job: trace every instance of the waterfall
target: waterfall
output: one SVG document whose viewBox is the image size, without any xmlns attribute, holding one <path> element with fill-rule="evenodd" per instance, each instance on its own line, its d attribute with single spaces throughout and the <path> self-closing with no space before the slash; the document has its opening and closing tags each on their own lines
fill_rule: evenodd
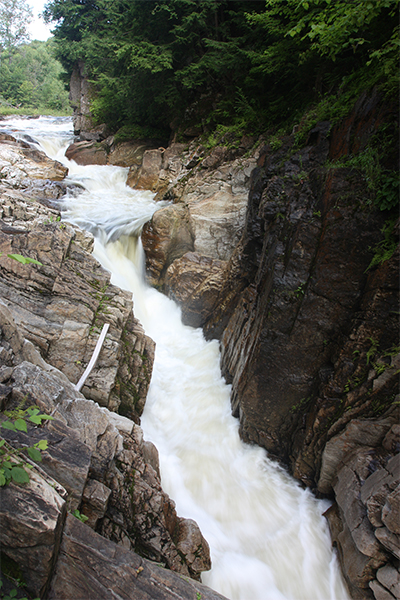
<svg viewBox="0 0 400 600">
<path fill-rule="evenodd" d="M 213 568 L 203 575 L 203 582 L 232 600 L 345 600 L 349 597 L 340 574 L 336 554 L 332 551 L 327 524 L 322 514 L 330 504 L 314 498 L 310 492 L 301 488 L 278 464 L 270 460 L 263 449 L 245 444 L 238 437 L 238 421 L 230 413 L 230 389 L 220 375 L 218 342 L 206 342 L 201 330 L 182 325 L 179 308 L 174 302 L 145 284 L 143 276 L 143 252 L 138 236 L 142 226 L 161 205 L 154 202 L 152 193 L 129 189 L 125 184 L 127 169 L 108 166 L 80 166 L 66 160 L 63 154 L 70 135 L 70 122 L 40 119 L 33 121 L 12 121 L 13 125 L 23 130 L 40 143 L 47 153 L 66 164 L 70 170 L 68 180 L 85 186 L 85 191 L 77 197 L 70 196 L 65 200 L 63 218 L 91 231 L 95 237 L 95 256 L 112 275 L 111 282 L 133 293 L 135 314 L 141 321 L 146 331 L 156 342 L 156 357 L 151 384 L 142 422 L 145 438 L 153 442 L 159 450 L 163 489 L 176 501 L 178 515 L 196 520 L 210 545 Z"/>
</svg>

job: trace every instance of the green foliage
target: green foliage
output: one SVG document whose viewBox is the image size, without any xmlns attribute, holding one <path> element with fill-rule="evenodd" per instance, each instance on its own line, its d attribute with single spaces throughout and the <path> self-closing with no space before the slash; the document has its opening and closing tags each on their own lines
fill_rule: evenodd
<svg viewBox="0 0 400 600">
<path fill-rule="evenodd" d="M 398 46 L 397 15 L 398 0 L 339 0 L 335 2 L 328 0 L 177 0 L 113 0 L 50 0 L 45 11 L 47 21 L 53 21 L 57 53 L 69 77 L 78 60 L 83 60 L 93 86 L 92 110 L 97 121 L 107 123 L 116 131 L 124 127 L 149 127 L 167 133 L 171 122 L 185 130 L 189 126 L 201 126 L 206 133 L 218 125 L 240 127 L 258 133 L 272 125 L 296 122 L 306 107 L 315 106 L 315 119 L 323 115 L 339 119 L 354 102 L 360 91 L 378 85 L 387 92 L 396 91 Z M 27 98 L 33 91 L 26 83 L 19 92 Z"/>
<path fill-rule="evenodd" d="M 17 580 L 13 578 L 5 576 L 11 580 L 16 587 L 10 587 L 9 591 L 4 594 L 2 590 L 4 583 L 0 577 L 0 598 L 3 600 L 28 600 L 27 595 L 21 596 L 20 588 L 26 584 L 22 584 L 20 580 Z M 34 600 L 40 600 L 38 597 Z"/>
<path fill-rule="evenodd" d="M 78 509 L 75 509 L 71 514 L 74 516 L 83 523 L 85 523 L 88 519 L 88 517 L 80 512 Z"/>
<path fill-rule="evenodd" d="M 35 41 L 30 44 L 19 45 L 16 49 L 3 54 L 8 59 L 0 62 L 0 88 L 4 102 L 12 107 L 14 113 L 16 106 L 32 109 L 42 109 L 62 111 L 64 114 L 69 112 L 69 106 L 68 93 L 61 79 L 63 72 L 62 66 L 54 56 L 55 50 L 54 42 L 50 40 L 46 42 Z M 4 115 L 4 110 L 0 110 Z"/>
<path fill-rule="evenodd" d="M 32 9 L 25 0 L 2 0 L 0 4 L 0 59 L 1 61 L 3 51 L 6 50 L 10 56 L 17 46 L 29 39 L 29 34 L 27 28 L 33 17 Z"/>
<path fill-rule="evenodd" d="M 370 269 L 390 259 L 393 255 L 398 245 L 398 240 L 395 231 L 397 221 L 397 217 L 395 217 L 387 220 L 381 230 L 383 238 L 373 249 L 374 255 L 369 265 L 366 270 L 366 272 Z"/>
<path fill-rule="evenodd" d="M 8 257 L 14 260 L 23 264 L 34 264 L 41 265 L 43 264 L 35 259 L 18 254 L 7 254 Z M 0 252 L 0 256 L 2 256 L 2 252 Z"/>
<path fill-rule="evenodd" d="M 38 462 L 42 461 L 41 451 L 47 449 L 48 445 L 47 440 L 41 440 L 30 447 L 18 448 L 11 447 L 4 439 L 0 439 L 0 487 L 8 484 L 12 481 L 20 484 L 29 483 L 29 470 L 33 467 L 23 459 L 23 452 L 26 451 L 32 460 Z M 19 407 L 12 411 L 5 411 L 4 414 L 8 418 L 0 423 L 0 427 L 13 431 L 27 432 L 27 421 L 36 425 L 41 425 L 43 420 L 52 420 L 53 417 L 40 413 L 39 407 L 32 406 L 25 409 Z"/>
</svg>

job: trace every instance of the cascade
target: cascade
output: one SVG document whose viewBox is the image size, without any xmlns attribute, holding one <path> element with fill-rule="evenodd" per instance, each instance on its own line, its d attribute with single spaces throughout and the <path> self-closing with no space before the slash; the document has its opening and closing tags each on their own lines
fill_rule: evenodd
<svg viewBox="0 0 400 600">
<path fill-rule="evenodd" d="M 217 341 L 206 342 L 201 330 L 182 325 L 179 308 L 174 302 L 145 284 L 143 273 L 143 254 L 139 235 L 142 226 L 162 204 L 154 202 L 152 193 L 130 189 L 125 184 L 127 169 L 109 166 L 79 166 L 64 157 L 65 148 L 71 138 L 71 120 L 43 118 L 36 120 L 14 120 L 11 125 L 35 139 L 46 153 L 69 167 L 69 181 L 80 184 L 86 189 L 80 195 L 66 197 L 62 218 L 92 232 L 95 237 L 95 256 L 112 275 L 111 282 L 133 293 L 135 314 L 141 321 L 146 331 L 156 342 L 156 357 L 150 389 L 142 421 L 145 438 L 158 447 L 163 489 L 175 500 L 179 516 L 195 519 L 209 543 L 213 568 L 202 576 L 203 582 L 232 600 L 345 600 L 349 598 L 341 576 L 323 513 L 329 505 L 326 501 L 316 500 L 308 490 L 303 489 L 276 463 L 270 460 L 263 449 L 246 445 L 239 439 L 237 421 L 230 414 L 230 388 L 222 379 L 219 368 L 219 350 Z"/>
</svg>

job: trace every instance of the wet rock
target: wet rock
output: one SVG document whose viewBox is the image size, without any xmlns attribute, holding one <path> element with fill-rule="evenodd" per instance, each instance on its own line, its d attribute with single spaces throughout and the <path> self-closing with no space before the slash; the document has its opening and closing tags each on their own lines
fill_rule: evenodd
<svg viewBox="0 0 400 600">
<path fill-rule="evenodd" d="M 202 535 L 200 530 L 196 522 L 190 519 L 179 519 L 175 532 L 177 543 L 176 543 L 178 551 L 184 555 L 189 561 L 193 570 L 200 572 L 209 570 L 211 567 L 211 562 L 209 554 L 209 548 L 208 544 Z"/>
<path fill-rule="evenodd" d="M 70 160 L 74 161 L 80 165 L 88 165 L 92 164 L 103 165 L 107 164 L 107 153 L 105 148 L 93 141 L 79 141 L 81 142 L 76 142 L 68 147 L 64 155 Z"/>
<path fill-rule="evenodd" d="M 176 204 L 159 209 L 154 215 L 151 221 L 144 225 L 142 236 L 142 242 L 146 250 L 146 272 L 149 283 L 153 285 L 159 285 L 163 283 L 166 271 L 173 261 L 179 258 L 194 248 L 193 243 L 193 234 L 187 209 L 183 204 Z"/>
<path fill-rule="evenodd" d="M 17 187 L 28 179 L 48 179 L 56 181 L 60 181 L 64 179 L 68 173 L 68 169 L 60 163 L 49 158 L 42 152 L 33 147 L 27 147 L 21 142 L 3 141 L 0 145 L 0 174 L 1 178 L 6 179 L 13 187 Z"/>
<path fill-rule="evenodd" d="M 1 548 L 2 554 L 16 562 L 20 568 L 28 589 L 36 596 L 45 594 L 49 578 L 56 560 L 66 514 L 66 492 L 59 486 L 57 491 L 51 478 L 45 478 L 35 470 L 30 470 L 30 484 L 20 485 L 13 483 L 0 488 L 0 531 L 2 542 Z"/>
<path fill-rule="evenodd" d="M 219 292 L 225 272 L 226 262 L 214 259 L 192 252 L 187 252 L 183 257 L 174 261 L 167 270 L 165 281 L 165 292 L 182 307 L 182 323 L 199 328 L 204 325 L 208 317 L 213 311 L 219 298 Z"/>
<path fill-rule="evenodd" d="M 184 521 L 177 516 L 174 503 L 162 489 L 158 471 L 157 453 L 152 445 L 144 442 L 142 430 L 127 418 L 112 413 L 80 394 L 62 372 L 46 364 L 32 344 L 25 340 L 7 308 L 0 304 L 0 354 L 3 364 L 3 377 L 10 389 L 6 409 L 36 404 L 42 412 L 53 415 L 55 420 L 38 429 L 29 429 L 29 437 L 22 433 L 9 432 L 9 443 L 30 443 L 43 438 L 49 440 L 49 449 L 43 452 L 42 472 L 49 472 L 66 485 L 65 499 L 71 510 L 77 508 L 89 517 L 91 525 L 99 530 L 104 536 L 157 561 L 182 574 L 199 579 L 201 571 L 210 563 L 207 543 L 198 544 L 201 535 L 195 526 L 188 528 L 187 540 L 182 534 L 175 542 L 176 525 Z M 181 551 L 177 547 L 178 540 L 183 544 Z"/>
<path fill-rule="evenodd" d="M 88 600 L 105 600 L 110 598 L 110 594 L 119 598 L 139 598 L 143 600 L 183 600 L 200 597 L 204 600 L 224 600 L 221 595 L 198 583 L 166 570 L 107 540 L 95 533 L 88 527 L 72 517 L 68 516 L 60 551 L 60 555 L 48 596 L 49 600 L 69 600 L 73 598 L 84 598 Z"/>
<path fill-rule="evenodd" d="M 71 381 L 78 382 L 93 353 L 102 325 L 108 321 L 110 327 L 96 366 L 86 381 L 83 392 L 86 396 L 113 410 L 121 409 L 125 414 L 138 420 L 142 411 L 150 379 L 154 354 L 154 344 L 145 334 L 139 322 L 133 317 L 131 296 L 110 284 L 110 277 L 89 253 L 93 245 L 93 237 L 71 226 L 60 222 L 57 211 L 50 211 L 38 204 L 9 198 L 0 201 L 3 208 L 3 226 L 0 232 L 1 269 L 0 278 L 0 293 L 27 338 L 38 347 L 46 361 L 62 371 Z M 10 253 L 23 254 L 39 261 L 41 265 L 23 265 L 7 257 Z M 6 227 L 12 226 L 13 231 L 9 232 Z M 20 233 L 16 237 L 15 228 Z"/>
<path fill-rule="evenodd" d="M 188 146 L 174 143 L 163 152 L 162 165 L 159 174 L 159 187 L 168 182 L 168 188 L 163 199 L 172 199 L 174 204 L 155 213 L 151 221 L 144 227 L 142 241 L 146 256 L 146 272 L 152 285 L 160 286 L 181 305 L 185 322 L 194 325 L 203 325 L 209 320 L 213 310 L 215 294 L 222 282 L 222 268 L 217 267 L 218 262 L 230 259 L 243 230 L 251 172 L 256 163 L 255 158 L 236 158 L 231 162 L 226 161 L 232 156 L 224 150 L 214 149 L 208 165 L 205 148 L 194 142 Z M 195 296 L 188 293 L 192 276 L 198 284 L 201 277 L 205 285 L 197 285 Z M 191 261 L 188 254 L 183 260 L 183 254 L 194 252 L 200 260 Z M 214 261 L 212 270 L 207 271 L 210 259 Z M 211 161 L 216 168 L 211 169 Z M 169 235 L 172 227 L 174 235 Z M 157 197 L 163 197 L 160 192 Z"/>
</svg>

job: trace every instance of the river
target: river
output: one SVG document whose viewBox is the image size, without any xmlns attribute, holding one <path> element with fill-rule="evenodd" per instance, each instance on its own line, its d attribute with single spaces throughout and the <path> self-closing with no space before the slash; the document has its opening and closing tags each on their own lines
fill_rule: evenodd
<svg viewBox="0 0 400 600">
<path fill-rule="evenodd" d="M 336 555 L 332 550 L 327 524 L 322 514 L 330 504 L 314 498 L 310 492 L 301 488 L 277 463 L 270 460 L 263 449 L 245 444 L 239 439 L 237 421 L 230 414 L 230 389 L 220 375 L 218 341 L 206 342 L 201 330 L 182 325 L 178 306 L 168 298 L 146 285 L 143 270 L 143 251 L 138 236 L 142 226 L 161 205 L 154 202 L 152 193 L 134 190 L 126 186 L 127 169 L 109 166 L 79 166 L 65 158 L 64 152 L 72 136 L 70 119 L 41 118 L 37 119 L 13 119 L 2 123 L 2 127 L 12 127 L 33 137 L 48 155 L 64 163 L 69 169 L 68 181 L 82 184 L 86 190 L 78 196 L 65 198 L 62 218 L 90 231 L 95 235 L 95 256 L 112 275 L 111 282 L 133 293 L 135 314 L 141 321 L 146 331 L 156 342 L 156 356 L 151 384 L 142 420 L 145 439 L 152 441 L 159 450 L 163 489 L 176 501 L 178 515 L 196 520 L 210 545 L 213 568 L 201 577 L 204 583 L 232 600 L 345 600 L 349 598 L 341 576 Z"/>
</svg>

